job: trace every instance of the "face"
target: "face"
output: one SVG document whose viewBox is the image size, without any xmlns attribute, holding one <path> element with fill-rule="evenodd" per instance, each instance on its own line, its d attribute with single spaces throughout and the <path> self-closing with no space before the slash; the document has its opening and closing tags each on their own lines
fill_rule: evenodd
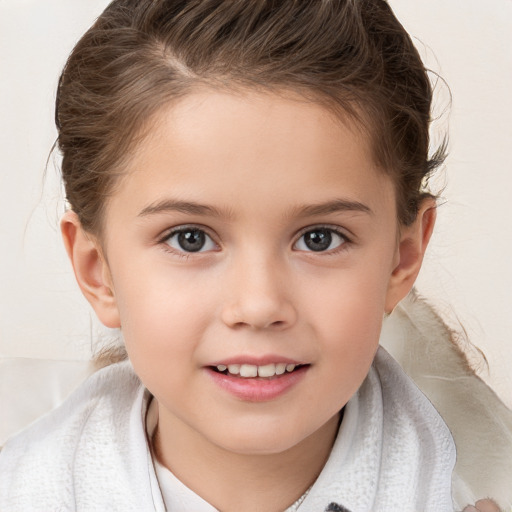
<svg viewBox="0 0 512 512">
<path fill-rule="evenodd" d="M 373 165 L 367 140 L 354 127 L 331 116 L 323 107 L 294 98 L 251 92 L 238 95 L 204 90 L 160 112 L 146 139 L 137 147 L 121 184 L 106 208 L 104 247 L 110 281 L 128 354 L 138 375 L 159 402 L 160 422 L 190 437 L 198 436 L 211 445 L 239 453 L 275 453 L 292 448 L 334 420 L 364 379 L 376 351 L 383 317 L 399 255 L 394 188 L 390 179 Z"/>
</svg>

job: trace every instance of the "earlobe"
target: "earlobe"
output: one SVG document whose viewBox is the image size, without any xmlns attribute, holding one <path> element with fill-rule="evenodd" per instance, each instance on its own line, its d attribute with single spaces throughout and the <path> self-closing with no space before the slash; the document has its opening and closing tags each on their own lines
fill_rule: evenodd
<svg viewBox="0 0 512 512">
<path fill-rule="evenodd" d="M 84 231 L 76 213 L 72 211 L 67 211 L 61 220 L 61 231 L 65 247 L 73 268 L 77 282 L 82 292 L 93 308 L 101 322 L 108 327 L 113 328 L 120 327 L 119 315 L 109 268 L 101 249 L 100 244 L 90 235 Z"/>
<path fill-rule="evenodd" d="M 402 227 L 398 249 L 398 262 L 391 275 L 386 299 L 385 312 L 390 314 L 396 306 L 409 292 L 412 288 L 420 270 L 426 250 L 434 228 L 436 216 L 436 204 L 433 198 L 424 199 L 421 205 L 417 216 L 414 222 L 408 226 Z"/>
</svg>

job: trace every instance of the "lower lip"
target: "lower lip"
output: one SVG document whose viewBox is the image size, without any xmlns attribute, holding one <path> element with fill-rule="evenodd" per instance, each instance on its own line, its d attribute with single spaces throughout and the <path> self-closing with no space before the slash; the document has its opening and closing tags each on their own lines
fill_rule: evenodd
<svg viewBox="0 0 512 512">
<path fill-rule="evenodd" d="M 244 401 L 257 402 L 262 402 L 274 400 L 283 395 L 302 380 L 310 366 L 303 366 L 295 371 L 271 378 L 245 378 L 228 374 L 226 375 L 215 371 L 210 368 L 206 369 L 208 373 L 215 383 L 227 392 Z"/>
</svg>

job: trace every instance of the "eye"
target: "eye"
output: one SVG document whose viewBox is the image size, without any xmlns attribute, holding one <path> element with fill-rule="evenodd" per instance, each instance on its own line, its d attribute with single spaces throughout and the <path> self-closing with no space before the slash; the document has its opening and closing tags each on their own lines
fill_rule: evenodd
<svg viewBox="0 0 512 512">
<path fill-rule="evenodd" d="M 319 227 L 304 232 L 295 245 L 295 249 L 303 251 L 323 252 L 332 250 L 338 248 L 348 241 L 347 238 L 335 230 L 329 228 Z"/>
<path fill-rule="evenodd" d="M 217 246 L 210 236 L 201 229 L 192 227 L 183 227 L 172 231 L 169 236 L 167 236 L 164 242 L 176 251 L 189 253 L 202 252 L 211 250 L 215 250 Z"/>
</svg>

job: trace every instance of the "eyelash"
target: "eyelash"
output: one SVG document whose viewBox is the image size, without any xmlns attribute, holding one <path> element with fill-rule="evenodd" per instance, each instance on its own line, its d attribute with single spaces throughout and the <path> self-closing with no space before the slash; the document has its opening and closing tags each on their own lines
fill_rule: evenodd
<svg viewBox="0 0 512 512">
<path fill-rule="evenodd" d="M 347 236 L 345 232 L 336 227 L 328 225 L 313 225 L 305 228 L 300 231 L 296 240 L 293 245 L 295 247 L 305 234 L 310 233 L 316 231 L 325 230 L 340 237 L 343 241 L 339 246 L 329 250 L 323 251 L 303 251 L 308 253 L 313 254 L 324 256 L 333 256 L 338 254 L 343 251 L 347 250 L 349 246 L 353 243 L 351 238 Z"/>
<path fill-rule="evenodd" d="M 182 225 L 167 232 L 158 240 L 158 244 L 162 246 L 164 250 L 182 258 L 188 259 L 191 255 L 208 251 L 203 251 L 202 247 L 197 251 L 191 251 L 181 250 L 171 247 L 169 242 L 174 236 L 191 231 L 201 232 L 205 236 L 214 244 L 218 247 L 219 245 L 203 226 L 191 225 Z M 352 242 L 348 236 L 338 228 L 326 225 L 309 226 L 301 230 L 292 246 L 294 248 L 307 233 L 324 230 L 341 238 L 343 243 L 333 249 L 323 251 L 305 250 L 299 249 L 299 251 L 309 253 L 328 256 L 337 254 L 347 249 Z"/>
<path fill-rule="evenodd" d="M 191 251 L 181 250 L 171 247 L 169 243 L 174 236 L 191 231 L 195 231 L 203 233 L 214 245 L 218 247 L 217 243 L 214 239 L 203 226 L 193 225 L 181 225 L 168 231 L 156 242 L 166 251 L 178 257 L 188 259 L 191 255 L 200 254 L 205 251 L 200 250 L 196 251 Z"/>
</svg>

